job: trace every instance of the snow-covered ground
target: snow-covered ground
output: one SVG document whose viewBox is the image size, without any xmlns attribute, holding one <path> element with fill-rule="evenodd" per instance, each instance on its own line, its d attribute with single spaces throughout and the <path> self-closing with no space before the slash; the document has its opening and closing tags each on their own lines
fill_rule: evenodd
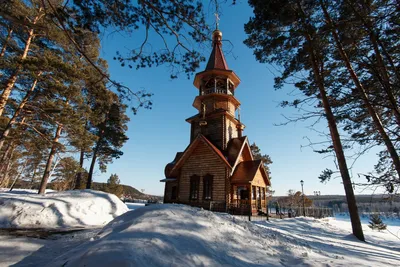
<svg viewBox="0 0 400 267">
<path fill-rule="evenodd" d="M 93 190 L 79 190 L 59 192 L 50 192 L 43 196 L 33 192 L 16 190 L 11 192 L 6 191 L 0 192 L 0 228 L 46 228 L 101 227 L 118 216 L 128 211 L 127 206 L 115 195 Z"/>
<path fill-rule="evenodd" d="M 125 203 L 127 207 L 131 210 L 135 210 L 139 208 L 145 207 L 145 203 L 133 203 L 127 202 Z"/>
<path fill-rule="evenodd" d="M 400 218 L 396 217 L 386 217 L 383 215 L 380 216 L 383 222 L 389 226 L 400 226 Z M 335 216 L 336 220 L 345 221 L 350 221 L 350 218 L 348 213 L 337 213 L 339 214 L 335 214 Z M 365 214 L 361 214 L 360 217 L 361 222 L 364 224 L 369 224 L 370 218 L 370 216 Z"/>
<path fill-rule="evenodd" d="M 76 232 L 64 235 L 54 235 L 46 239 L 23 237 L 22 236 L 16 237 L 5 232 L 0 234 L 0 267 L 13 266 L 36 267 L 43 266 L 49 263 L 56 257 L 84 243 L 97 234 L 100 229 L 91 229 L 93 230 L 88 230 Z"/>
<path fill-rule="evenodd" d="M 386 231 L 380 232 L 370 230 L 367 225 L 363 225 L 367 242 L 361 242 L 352 236 L 349 222 L 332 218 L 325 219 L 297 218 L 281 220 L 277 219 L 269 222 L 251 222 L 240 220 L 226 214 L 219 214 L 182 205 L 165 204 L 146 206 L 126 213 L 116 218 L 100 230 L 83 231 L 62 236 L 58 235 L 46 240 L 32 238 L 8 236 L 0 236 L 0 266 L 12 265 L 19 266 L 164 266 L 332 266 L 398 266 L 400 259 L 400 240 Z M 400 227 L 392 226 L 393 231 L 400 231 Z"/>
</svg>

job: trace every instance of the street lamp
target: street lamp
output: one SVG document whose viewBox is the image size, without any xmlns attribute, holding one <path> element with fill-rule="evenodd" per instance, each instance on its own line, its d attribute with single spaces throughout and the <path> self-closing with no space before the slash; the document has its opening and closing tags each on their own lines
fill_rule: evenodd
<svg viewBox="0 0 400 267">
<path fill-rule="evenodd" d="M 303 188 L 304 182 L 303 180 L 300 181 L 302 189 L 302 194 L 303 208 L 303 214 L 304 218 L 306 216 L 305 213 L 305 205 L 304 192 Z"/>
<path fill-rule="evenodd" d="M 318 198 L 320 196 L 321 192 L 319 191 L 314 191 L 314 195 L 316 196 L 315 200 L 317 203 L 319 207 Z"/>
</svg>

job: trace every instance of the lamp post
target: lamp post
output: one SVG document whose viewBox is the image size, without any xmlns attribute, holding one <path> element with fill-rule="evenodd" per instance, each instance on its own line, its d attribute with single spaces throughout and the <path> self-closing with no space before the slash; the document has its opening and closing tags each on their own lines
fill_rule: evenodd
<svg viewBox="0 0 400 267">
<path fill-rule="evenodd" d="M 317 203 L 318 200 L 319 195 L 320 197 L 321 192 L 319 191 L 314 191 L 314 195 L 317 197 L 315 199 Z M 319 204 L 318 205 L 319 207 Z"/>
<path fill-rule="evenodd" d="M 304 192 L 303 188 L 304 182 L 302 179 L 300 182 L 301 183 L 302 191 L 302 195 L 303 209 L 303 214 L 304 218 L 306 216 L 305 213 L 305 205 Z"/>
</svg>

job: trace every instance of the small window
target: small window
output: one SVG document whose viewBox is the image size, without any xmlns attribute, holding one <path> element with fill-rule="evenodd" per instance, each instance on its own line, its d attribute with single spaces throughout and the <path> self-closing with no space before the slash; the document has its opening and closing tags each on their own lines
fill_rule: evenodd
<svg viewBox="0 0 400 267">
<path fill-rule="evenodd" d="M 203 177 L 203 199 L 206 200 L 211 200 L 212 198 L 213 180 L 213 176 L 208 174 L 207 175 Z"/>
<path fill-rule="evenodd" d="M 199 179 L 200 177 L 196 175 L 194 175 L 190 177 L 190 200 L 197 200 L 199 196 Z"/>
</svg>

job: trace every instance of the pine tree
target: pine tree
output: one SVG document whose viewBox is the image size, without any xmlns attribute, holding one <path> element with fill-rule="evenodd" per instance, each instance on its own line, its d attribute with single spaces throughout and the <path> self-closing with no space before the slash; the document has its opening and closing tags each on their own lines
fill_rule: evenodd
<svg viewBox="0 0 400 267">
<path fill-rule="evenodd" d="M 123 153 L 120 149 L 128 139 L 126 135 L 127 127 L 126 125 L 129 120 L 125 113 L 126 105 L 119 103 L 117 99 L 109 106 L 102 107 L 106 112 L 102 121 L 95 125 L 94 126 L 94 131 L 98 139 L 94 147 L 93 148 L 91 165 L 90 166 L 86 188 L 90 190 L 93 179 L 93 174 L 96 161 L 99 159 L 99 164 L 100 170 L 105 171 L 107 164 L 112 162 L 114 158 L 119 158 Z"/>
<path fill-rule="evenodd" d="M 291 106 L 298 108 L 306 105 L 316 106 L 323 111 L 310 112 L 300 119 L 325 117 L 327 121 L 333 150 L 336 156 L 338 165 L 342 178 L 351 218 L 353 233 L 357 238 L 365 241 L 358 212 L 350 175 L 345 157 L 344 150 L 332 104 L 335 95 L 339 93 L 334 86 L 336 85 L 328 74 L 333 49 L 331 42 L 321 21 L 321 13 L 315 12 L 318 7 L 318 1 L 287 0 L 283 1 L 271 0 L 249 0 L 255 14 L 245 26 L 245 30 L 248 36 L 244 43 L 253 49 L 257 60 L 263 63 L 277 64 L 283 68 L 281 75 L 275 78 L 275 88 L 282 88 L 287 80 L 295 81 L 295 87 L 304 93 L 305 99 L 297 99 L 291 102 L 286 101 L 282 102 L 282 106 Z"/>
<path fill-rule="evenodd" d="M 269 165 L 273 163 L 269 155 L 264 154 L 263 156 L 260 149 L 254 142 L 250 146 L 251 151 L 255 160 L 257 160 L 261 159 L 263 163 L 263 165 L 265 169 L 268 173 L 269 174 L 269 178 L 271 179 Z"/>
<path fill-rule="evenodd" d="M 40 193 L 44 193 L 48 181 L 55 166 L 65 153 L 80 153 L 80 166 L 82 168 L 85 157 L 92 156 L 92 161 L 90 174 L 83 172 L 81 168 L 77 175 L 80 181 L 87 180 L 90 184 L 96 159 L 100 164 L 100 169 L 104 170 L 108 163 L 122 155 L 121 147 L 127 139 L 125 135 L 127 118 L 125 114 L 126 106 L 122 103 L 134 102 L 130 108 L 136 113 L 139 108 L 151 108 L 150 94 L 145 91 L 135 92 L 113 80 L 107 71 L 107 63 L 99 57 L 99 29 L 107 29 L 129 30 L 138 36 L 144 31 L 143 42 L 138 49 L 132 49 L 128 56 L 117 52 L 115 59 L 120 61 L 122 66 L 142 68 L 167 64 L 172 71 L 170 76 L 174 78 L 181 72 L 191 75 L 205 58 L 195 50 L 192 44 L 207 41 L 208 34 L 201 3 L 184 0 L 177 3 L 169 1 L 142 1 L 138 3 L 117 0 L 110 10 L 109 0 L 89 1 L 73 1 L 65 5 L 65 1 L 33 0 L 14 0 L 12 1 L 0 1 L 0 64 L 2 68 L 0 96 L 0 183 L 9 184 L 9 179 L 19 173 L 24 181 L 30 181 L 31 186 L 36 187 L 38 178 L 42 176 Z M 105 120 L 113 106 L 117 105 L 121 115 L 119 121 Z M 149 42 L 153 42 L 154 50 L 150 53 L 144 49 Z M 108 132 L 115 132 L 116 136 L 111 136 Z M 162 39 L 152 41 L 154 36 Z"/>
<path fill-rule="evenodd" d="M 387 226 L 382 221 L 379 214 L 371 214 L 370 217 L 369 225 L 368 226 L 373 230 L 378 229 L 376 230 L 382 231 L 380 230 L 385 230 Z"/>
<path fill-rule="evenodd" d="M 120 185 L 120 181 L 118 175 L 116 174 L 111 174 L 111 175 L 107 181 L 106 187 L 104 191 L 114 194 L 119 197 L 121 197 L 123 193 L 123 187 L 124 186 Z"/>
<path fill-rule="evenodd" d="M 72 157 L 67 157 L 61 159 L 54 170 L 54 174 L 52 176 L 53 178 L 51 182 L 52 184 L 52 188 L 56 190 L 60 190 L 60 191 L 73 189 L 75 186 L 75 181 L 76 173 L 81 171 L 80 169 L 79 162 L 78 162 Z"/>
</svg>

